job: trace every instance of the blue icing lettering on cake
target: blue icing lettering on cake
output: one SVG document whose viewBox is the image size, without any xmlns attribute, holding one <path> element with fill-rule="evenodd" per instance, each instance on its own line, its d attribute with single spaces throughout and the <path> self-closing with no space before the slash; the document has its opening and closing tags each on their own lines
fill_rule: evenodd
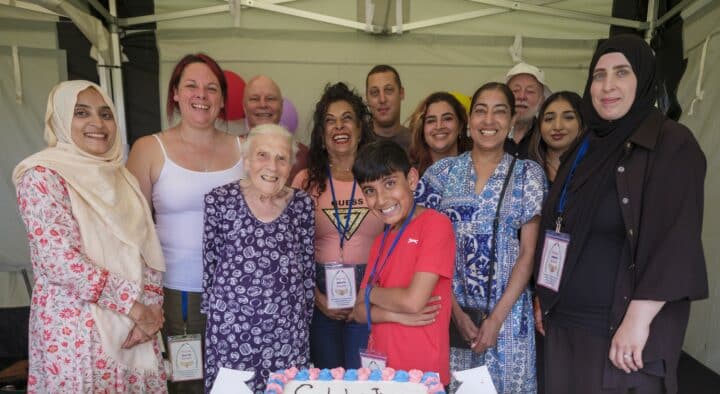
<svg viewBox="0 0 720 394">
<path fill-rule="evenodd" d="M 316 368 L 298 370 L 294 367 L 271 373 L 268 379 L 265 394 L 425 394 L 445 394 L 444 387 L 441 383 L 437 373 L 414 370 L 407 371 L 388 368 L 372 371 L 366 368 L 344 370 L 343 368 L 325 369 L 321 370 Z"/>
</svg>

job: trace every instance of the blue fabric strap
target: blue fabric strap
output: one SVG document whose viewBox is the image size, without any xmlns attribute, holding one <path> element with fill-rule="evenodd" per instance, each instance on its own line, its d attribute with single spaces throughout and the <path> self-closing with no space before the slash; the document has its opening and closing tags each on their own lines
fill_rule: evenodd
<svg viewBox="0 0 720 394">
<path fill-rule="evenodd" d="M 583 141 L 576 156 L 568 175 L 565 179 L 562 190 L 560 198 L 558 202 L 557 211 L 557 232 L 559 230 L 568 196 L 568 189 L 575 172 L 579 163 L 583 159 L 587 152 L 589 144 L 589 136 L 586 136 Z"/>
<path fill-rule="evenodd" d="M 334 214 L 336 218 L 337 224 L 337 228 L 340 239 L 340 249 L 342 250 L 344 245 L 345 237 L 348 232 L 350 228 L 350 221 L 357 181 L 354 179 L 350 196 L 349 201 L 348 210 L 346 214 L 346 218 L 344 226 L 341 222 L 337 200 L 333 182 L 330 168 L 328 166 L 328 178 L 330 186 L 332 198 L 332 203 L 334 210 Z"/>
<path fill-rule="evenodd" d="M 181 300 L 182 318 L 184 323 L 187 323 L 188 315 L 188 294 L 186 291 L 182 291 L 181 294 Z"/>
<path fill-rule="evenodd" d="M 415 212 L 417 203 L 413 202 L 412 208 L 407 216 L 390 246 L 385 256 L 379 269 L 378 267 L 386 239 L 390 231 L 390 226 L 386 224 L 383 235 L 374 264 L 365 289 L 365 301 L 367 320 L 368 330 L 371 330 L 371 321 L 370 302 L 369 298 L 371 289 L 375 284 L 377 278 L 384 268 L 388 261 L 390 256 L 395 248 L 405 229 L 411 220 Z"/>
</svg>

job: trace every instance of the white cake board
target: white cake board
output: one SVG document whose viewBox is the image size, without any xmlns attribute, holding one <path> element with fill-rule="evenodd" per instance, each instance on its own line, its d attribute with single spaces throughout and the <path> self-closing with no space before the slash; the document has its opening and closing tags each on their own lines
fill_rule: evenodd
<svg viewBox="0 0 720 394">
<path fill-rule="evenodd" d="M 489 373 L 487 366 L 482 366 L 476 368 L 460 371 L 453 372 L 453 376 L 461 384 L 455 394 L 498 394 Z"/>
<path fill-rule="evenodd" d="M 251 371 L 240 371 L 221 367 L 211 389 L 210 394 L 254 394 L 247 386 L 246 382 L 252 379 L 255 373 Z"/>
</svg>

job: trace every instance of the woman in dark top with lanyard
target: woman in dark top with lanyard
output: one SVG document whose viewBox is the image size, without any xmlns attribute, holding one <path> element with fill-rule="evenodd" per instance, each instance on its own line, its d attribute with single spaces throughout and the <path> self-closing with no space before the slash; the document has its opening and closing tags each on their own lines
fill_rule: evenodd
<svg viewBox="0 0 720 394">
<path fill-rule="evenodd" d="M 654 56 L 650 47 L 638 36 L 621 35 L 611 38 L 599 46 L 592 60 L 583 99 L 583 108 L 588 124 L 588 133 L 563 162 L 543 208 L 542 227 L 536 257 L 537 294 L 541 304 L 545 334 L 545 387 L 547 393 L 644 393 L 677 392 L 676 370 L 689 313 L 690 301 L 707 297 L 708 291 L 701 237 L 703 210 L 703 189 L 706 167 L 705 157 L 692 134 L 687 128 L 667 118 L 653 107 L 656 90 Z"/>
</svg>

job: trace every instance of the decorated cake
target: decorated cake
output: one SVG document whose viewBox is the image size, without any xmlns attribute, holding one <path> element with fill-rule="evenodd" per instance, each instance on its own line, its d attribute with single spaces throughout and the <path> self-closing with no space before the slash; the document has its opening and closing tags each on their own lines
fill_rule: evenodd
<svg viewBox="0 0 720 394">
<path fill-rule="evenodd" d="M 444 387 L 441 383 L 437 373 L 414 370 L 406 371 L 389 368 L 372 370 L 365 368 L 344 370 L 344 368 L 324 369 L 311 368 L 299 370 L 295 367 L 269 374 L 265 394 L 425 394 L 445 394 Z"/>
</svg>

